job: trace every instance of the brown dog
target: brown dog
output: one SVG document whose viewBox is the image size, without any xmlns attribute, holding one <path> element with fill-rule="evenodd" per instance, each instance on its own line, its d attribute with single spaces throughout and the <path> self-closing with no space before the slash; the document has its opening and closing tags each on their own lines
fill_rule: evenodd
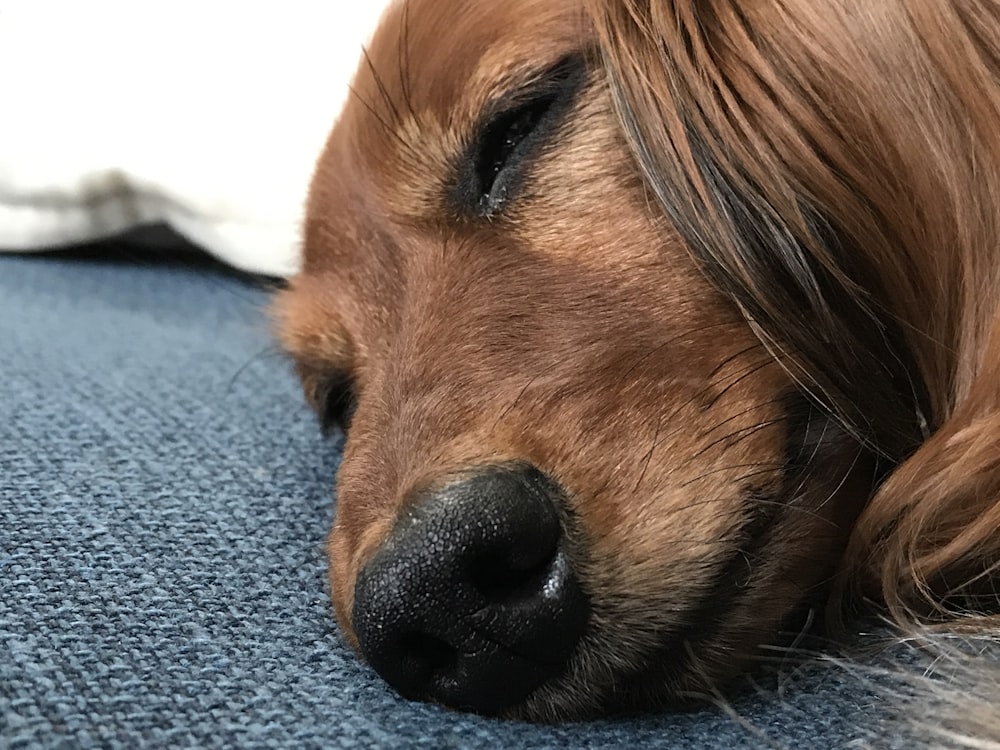
<svg viewBox="0 0 1000 750">
<path fill-rule="evenodd" d="M 997 604 L 989 583 L 1000 557 L 1000 261 L 1000 7 L 984 0 L 927 3 L 904 0 L 510 0 L 405 0 L 386 14 L 317 168 L 305 224 L 304 269 L 277 303 L 282 339 L 296 361 L 308 398 L 326 421 L 349 428 L 330 548 L 333 601 L 344 633 L 402 694 L 484 712 L 549 719 L 660 705 L 737 675 L 757 650 L 826 598 L 838 572 L 843 595 L 866 585 L 902 623 L 912 610 L 936 617 Z"/>
</svg>

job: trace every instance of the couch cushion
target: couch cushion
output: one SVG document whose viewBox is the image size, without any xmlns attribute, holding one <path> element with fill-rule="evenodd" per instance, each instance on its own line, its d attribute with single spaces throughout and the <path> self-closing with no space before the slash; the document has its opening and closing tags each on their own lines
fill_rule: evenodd
<svg viewBox="0 0 1000 750">
<path fill-rule="evenodd" d="M 500 722 L 402 701 L 340 641 L 329 605 L 323 542 L 332 516 L 331 484 L 340 453 L 338 440 L 323 441 L 286 362 L 269 339 L 266 284 L 210 264 L 151 257 L 148 248 L 105 247 L 94 254 L 48 257 L 0 256 L 0 747 L 269 747 L 380 748 L 420 747 L 655 748 L 843 747 L 856 740 L 887 746 L 889 705 L 863 681 L 835 667 L 786 665 L 779 678 L 760 678 L 732 703 L 739 720 L 716 708 L 556 727 Z"/>
</svg>

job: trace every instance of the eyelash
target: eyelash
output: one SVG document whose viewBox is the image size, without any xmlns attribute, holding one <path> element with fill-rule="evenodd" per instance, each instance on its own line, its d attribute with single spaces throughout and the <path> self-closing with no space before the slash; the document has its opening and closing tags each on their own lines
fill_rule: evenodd
<svg viewBox="0 0 1000 750">
<path fill-rule="evenodd" d="M 480 125 L 455 173 L 456 179 L 451 194 L 460 214 L 490 219 L 498 214 L 515 194 L 527 160 L 538 150 L 557 127 L 562 117 L 571 106 L 584 81 L 584 64 L 579 57 L 571 56 L 563 60 L 535 78 L 534 82 L 508 96 L 517 103 L 486 118 Z"/>
</svg>

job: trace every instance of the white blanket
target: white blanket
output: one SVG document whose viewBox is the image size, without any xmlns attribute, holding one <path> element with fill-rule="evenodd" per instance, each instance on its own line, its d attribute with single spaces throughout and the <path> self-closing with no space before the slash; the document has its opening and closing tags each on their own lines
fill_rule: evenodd
<svg viewBox="0 0 1000 750">
<path fill-rule="evenodd" d="M 294 0 L 258 3 L 217 0 L 150 2 L 131 0 L 0 0 L 0 250 L 39 250 L 104 237 L 141 224 L 163 222 L 227 262 L 248 271 L 277 275 L 293 274 L 298 264 L 299 229 L 307 187 L 316 159 L 344 101 L 362 49 L 388 0 Z"/>
</svg>

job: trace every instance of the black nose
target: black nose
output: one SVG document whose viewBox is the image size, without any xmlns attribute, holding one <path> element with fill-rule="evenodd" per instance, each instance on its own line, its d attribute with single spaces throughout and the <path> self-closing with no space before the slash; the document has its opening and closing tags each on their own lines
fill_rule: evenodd
<svg viewBox="0 0 1000 750">
<path fill-rule="evenodd" d="M 389 684 L 405 696 L 483 713 L 497 713 L 522 701 L 533 689 L 562 672 L 582 633 L 590 608 L 567 559 L 562 524 L 554 503 L 555 487 L 534 467 L 491 468 L 470 478 L 413 498 L 385 544 L 361 572 L 356 583 L 353 622 L 364 656 Z"/>
</svg>

